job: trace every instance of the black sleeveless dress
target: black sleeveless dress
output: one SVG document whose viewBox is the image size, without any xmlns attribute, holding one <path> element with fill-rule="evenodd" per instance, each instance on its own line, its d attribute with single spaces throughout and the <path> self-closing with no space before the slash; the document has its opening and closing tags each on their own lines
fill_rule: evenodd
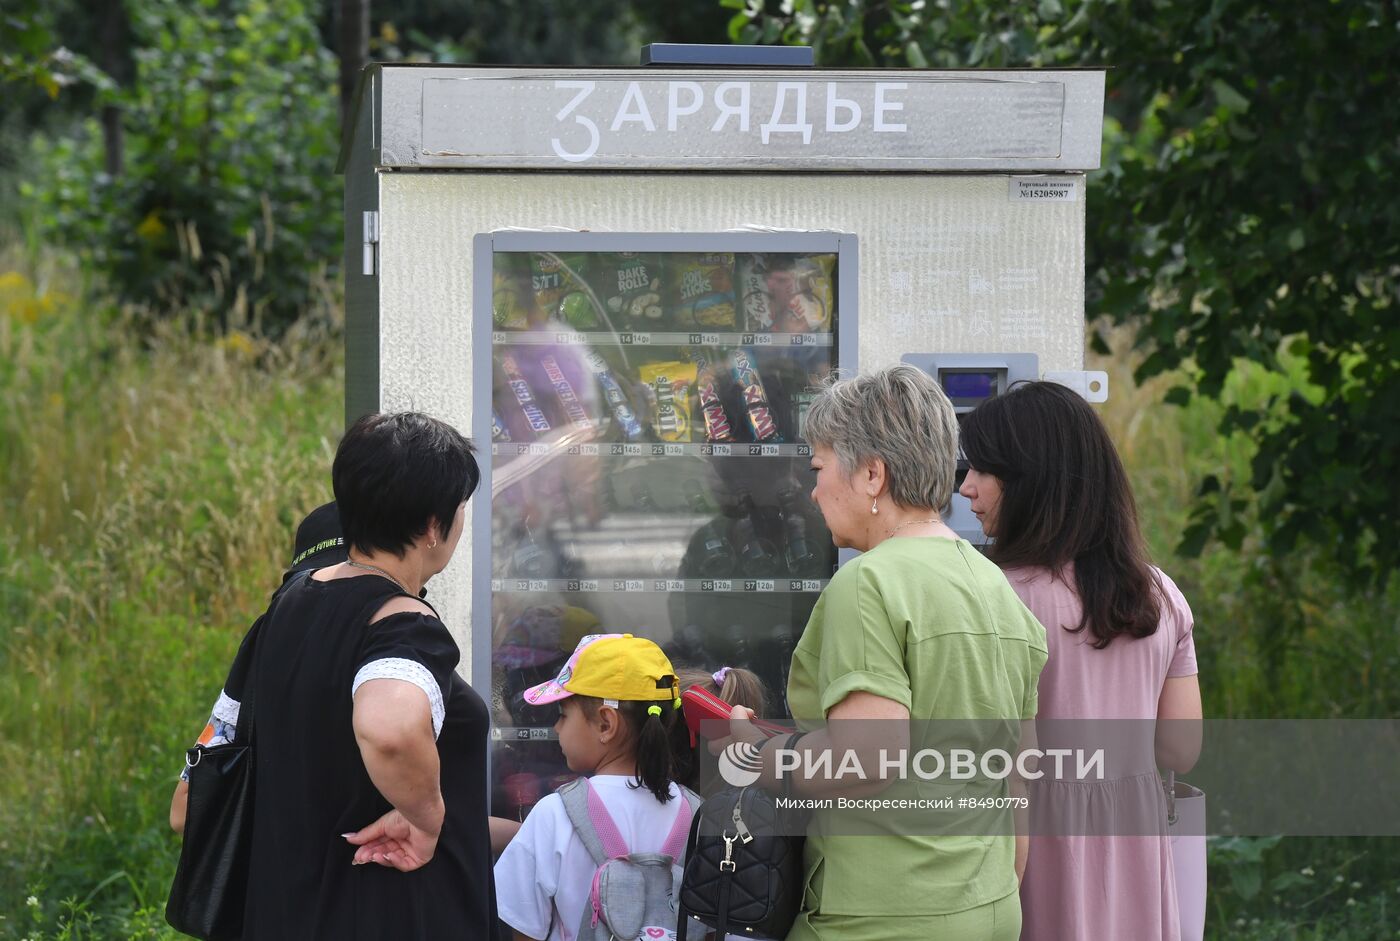
<svg viewBox="0 0 1400 941">
<path fill-rule="evenodd" d="M 455 673 L 460 651 L 440 619 L 420 614 L 398 614 L 369 625 L 369 619 L 387 600 L 405 593 L 385 578 L 371 575 L 321 582 L 306 577 L 278 592 L 255 644 L 243 644 L 224 689 L 231 698 L 244 702 L 249 679 L 256 684 L 252 737 L 256 759 L 255 823 L 244 937 L 253 941 L 284 939 L 478 939 L 490 936 L 496 919 L 488 822 L 487 756 L 489 717 L 484 701 Z M 365 827 L 393 808 L 372 784 L 362 761 L 352 728 L 352 683 L 363 666 L 384 660 L 424 677 L 424 667 L 441 691 L 440 778 L 446 816 L 433 860 L 416 872 L 404 873 L 375 864 L 352 866 L 353 848 L 341 835 Z M 240 725 L 239 738 L 250 733 Z"/>
</svg>

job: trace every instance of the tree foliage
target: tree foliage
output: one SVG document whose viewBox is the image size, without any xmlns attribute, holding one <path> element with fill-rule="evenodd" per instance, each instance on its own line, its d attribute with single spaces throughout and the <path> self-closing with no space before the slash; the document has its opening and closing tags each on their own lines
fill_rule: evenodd
<svg viewBox="0 0 1400 941">
<path fill-rule="evenodd" d="M 135 43 L 136 75 L 131 87 L 115 93 L 125 116 L 128 169 L 118 177 L 105 173 L 100 131 L 90 119 L 76 133 L 44 136 L 36 146 L 42 171 L 23 187 L 43 226 L 62 241 L 77 248 L 122 300 L 163 309 L 194 303 L 223 318 L 258 322 L 275 329 L 306 309 L 328 266 L 334 264 L 341 239 L 340 180 L 334 169 L 339 144 L 335 56 L 322 47 L 306 2 L 293 0 L 127 0 Z"/>
<path fill-rule="evenodd" d="M 1303 379 L 1257 410 L 1227 409 L 1219 431 L 1246 434 L 1256 447 L 1251 480 L 1212 475 L 1204 480 L 1181 547 L 1195 553 L 1211 536 L 1238 547 L 1247 514 L 1258 519 L 1271 552 L 1284 557 L 1303 541 L 1323 547 L 1357 582 L 1382 582 L 1400 563 L 1400 285 L 1400 215 L 1393 206 L 1400 175 L 1400 98 L 1394 91 L 1400 5 L 1384 0 L 1353 0 L 1345 3 L 1146 0 L 1049 0 L 1015 5 L 969 0 L 828 3 L 788 0 L 775 12 L 759 0 L 721 0 L 736 10 L 729 29 L 735 41 L 811 44 L 821 65 L 934 66 L 1109 66 L 1105 168 L 1091 177 L 1088 242 L 1089 316 L 1133 323 L 1144 355 L 1138 378 L 1179 369 L 1184 381 L 1168 397 L 1217 396 L 1238 360 L 1250 361 Z"/>
</svg>

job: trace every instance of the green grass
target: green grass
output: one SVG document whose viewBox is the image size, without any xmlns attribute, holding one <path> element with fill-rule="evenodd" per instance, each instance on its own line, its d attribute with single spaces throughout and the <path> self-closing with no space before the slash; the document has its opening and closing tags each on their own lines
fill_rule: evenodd
<svg viewBox="0 0 1400 941">
<path fill-rule="evenodd" d="M 87 302 L 73 271 L 0 253 L 0 596 L 6 616 L 0 651 L 0 938 L 169 936 L 160 916 L 179 844 L 164 821 L 184 749 L 202 725 L 242 633 L 276 583 L 300 515 L 329 496 L 329 465 L 342 417 L 342 372 L 335 324 L 313 318 L 276 346 L 239 333 L 218 337 L 201 328 L 198 311 L 155 326 L 133 313 L 111 312 Z"/>
<path fill-rule="evenodd" d="M 0 609 L 7 615 L 0 636 L 0 939 L 172 938 L 161 915 L 179 844 L 166 825 L 168 803 L 185 746 L 197 734 L 243 631 L 263 605 L 289 552 L 291 531 L 303 512 L 329 497 L 328 467 L 342 416 L 342 361 L 333 298 L 276 345 L 242 333 L 214 334 L 196 309 L 165 323 L 95 304 L 78 274 L 54 259 L 0 250 Z M 1154 556 L 1182 587 L 1194 607 L 1208 716 L 1396 716 L 1400 711 L 1400 590 L 1355 597 L 1329 577 L 1325 555 L 1314 548 L 1285 563 L 1267 561 L 1253 536 L 1238 553 L 1214 545 L 1196 560 L 1173 557 L 1195 486 L 1206 472 L 1242 480 L 1251 454 L 1244 440 L 1220 440 L 1213 430 L 1222 405 L 1203 402 L 1181 409 L 1162 404 L 1166 379 L 1134 387 L 1121 333 L 1118 354 L 1094 365 L 1111 372 L 1111 399 L 1103 411 L 1130 469 Z M 1400 930 L 1400 840 L 1292 839 L 1213 841 L 1210 937 L 1251 940 L 1394 938 Z M 1227 401 L 1258 402 L 1279 383 L 1298 383 L 1243 365 L 1226 390 Z"/>
</svg>

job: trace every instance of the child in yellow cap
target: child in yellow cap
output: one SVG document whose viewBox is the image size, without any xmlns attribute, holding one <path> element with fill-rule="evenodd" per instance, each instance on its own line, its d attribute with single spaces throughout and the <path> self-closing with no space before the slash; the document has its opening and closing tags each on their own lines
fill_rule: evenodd
<svg viewBox="0 0 1400 941">
<path fill-rule="evenodd" d="M 598 872 L 605 861 L 630 854 L 664 854 L 681 864 L 689 825 L 701 798 L 673 781 L 671 738 L 681 712 L 677 673 L 656 643 L 627 634 L 596 634 L 583 638 L 557 677 L 524 691 L 523 700 L 534 707 L 558 702 L 561 713 L 554 726 L 569 769 L 586 776 L 539 801 L 494 867 L 499 917 L 521 936 L 539 941 L 569 941 L 606 913 L 601 911 Z M 675 920 L 667 924 L 643 924 L 639 936 L 648 939 L 673 939 Z"/>
</svg>

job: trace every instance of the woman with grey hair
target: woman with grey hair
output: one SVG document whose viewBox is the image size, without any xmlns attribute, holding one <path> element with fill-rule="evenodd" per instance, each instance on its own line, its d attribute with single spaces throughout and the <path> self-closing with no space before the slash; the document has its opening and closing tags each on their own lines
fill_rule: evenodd
<svg viewBox="0 0 1400 941">
<path fill-rule="evenodd" d="M 854 753 L 866 778 L 854 785 L 838 773 L 823 779 L 798 776 L 788 784 L 799 797 L 1006 797 L 1009 784 L 1003 779 L 960 782 L 915 780 L 880 760 L 880 753 L 915 752 L 928 744 L 928 730 L 944 720 L 974 720 L 959 729 L 1012 729 L 1035 717 L 1037 678 L 1046 661 L 1046 632 L 1014 594 L 1001 572 L 942 522 L 954 486 L 958 428 L 951 402 L 929 375 L 905 364 L 829 385 L 813 402 L 805 424 L 815 482 L 812 494 L 837 545 L 864 553 L 838 570 L 815 607 L 792 660 L 787 699 L 804 738 L 766 740 L 749 724 L 750 711 L 736 706 L 730 723 L 734 737 L 760 744 L 763 785 L 778 790 L 777 753 L 785 745 L 807 755 L 834 754 L 833 768 Z M 1015 941 L 1021 928 L 1018 882 L 1024 862 L 1025 839 L 944 811 L 945 832 L 931 834 L 927 815 L 872 812 L 861 817 L 861 836 L 842 835 L 852 818 L 838 810 L 816 809 L 806 832 L 804 905 L 787 939 L 838 941 L 881 938 L 957 938 L 961 941 Z"/>
</svg>

